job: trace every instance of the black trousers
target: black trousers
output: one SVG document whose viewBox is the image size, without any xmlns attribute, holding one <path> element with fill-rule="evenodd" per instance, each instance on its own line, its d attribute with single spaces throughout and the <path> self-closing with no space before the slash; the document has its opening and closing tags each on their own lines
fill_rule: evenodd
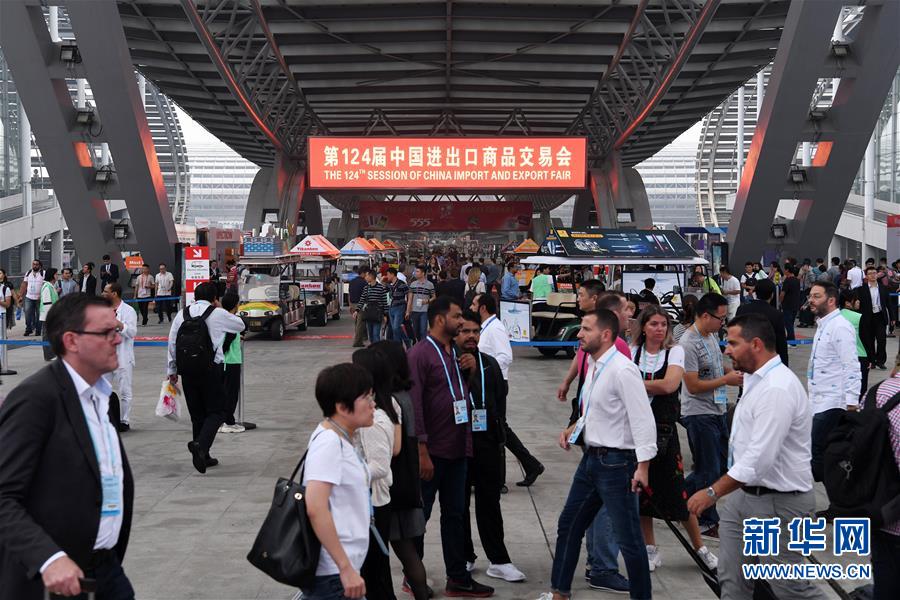
<svg viewBox="0 0 900 600">
<path fill-rule="evenodd" d="M 502 444 L 492 438 L 489 432 L 473 434 L 473 458 L 469 458 L 466 483 L 464 523 L 465 533 L 465 553 L 468 561 L 474 562 L 476 556 L 473 545 L 470 506 L 473 490 L 475 498 L 475 514 L 479 536 L 489 561 L 493 564 L 506 564 L 511 562 L 504 540 L 504 528 L 501 508 L 500 504 L 503 466 Z"/>
<path fill-rule="evenodd" d="M 164 314 L 170 323 L 171 322 L 174 309 L 174 301 L 170 300 L 156 300 L 156 312 L 159 319 L 159 323 L 163 323 Z"/>
<path fill-rule="evenodd" d="M 225 423 L 231 425 L 235 425 L 235 413 L 240 393 L 241 372 L 242 364 L 226 364 L 224 372 L 225 404 Z M 240 340 L 236 340 L 232 343 L 240 343 Z"/>
<path fill-rule="evenodd" d="M 381 549 L 374 535 L 370 531 L 370 539 L 367 554 L 360 573 L 366 584 L 366 599 L 371 600 L 397 600 L 394 593 L 391 573 L 390 558 Z M 374 507 L 374 516 L 375 526 L 386 545 L 390 538 L 390 530 L 391 512 L 390 505 Z"/>
<path fill-rule="evenodd" d="M 94 565 L 83 567 L 85 577 L 96 580 L 97 584 L 95 596 L 97 600 L 134 600 L 135 593 L 131 584 L 121 565 L 118 557 L 114 552 L 104 552 L 105 557 Z M 88 598 L 87 594 L 82 594 L 75 597 L 74 600 L 84 600 Z M 51 594 L 49 598 L 56 600 L 64 597 Z"/>
<path fill-rule="evenodd" d="M 191 417 L 193 436 L 193 441 L 197 442 L 204 454 L 208 454 L 219 428 L 225 422 L 225 392 L 223 382 L 223 368 L 221 364 L 216 364 L 206 375 L 196 376 L 183 376 L 182 385 L 186 402 Z"/>
<path fill-rule="evenodd" d="M 872 329 L 874 336 L 874 340 L 875 354 L 873 362 L 877 365 L 885 365 L 887 359 L 886 352 L 886 324 L 885 312 L 883 311 L 872 315 Z"/>
<path fill-rule="evenodd" d="M 141 316 L 142 321 L 142 325 L 147 325 L 149 312 L 149 301 L 146 301 L 148 299 L 141 299 L 145 301 L 137 302 L 138 309 Z"/>
</svg>

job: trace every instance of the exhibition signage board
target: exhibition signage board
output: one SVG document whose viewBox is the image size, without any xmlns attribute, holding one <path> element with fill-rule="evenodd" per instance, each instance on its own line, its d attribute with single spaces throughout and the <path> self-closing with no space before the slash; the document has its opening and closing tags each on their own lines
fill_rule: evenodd
<svg viewBox="0 0 900 600">
<path fill-rule="evenodd" d="M 562 228 L 556 228 L 552 240 L 548 237 L 549 244 L 545 242 L 550 255 L 560 255 L 560 248 L 565 256 L 573 258 L 631 258 L 656 259 L 692 258 L 698 255 L 677 232 L 669 230 L 601 229 L 574 230 Z"/>
<path fill-rule="evenodd" d="M 513 231 L 526 231 L 530 230 L 533 207 L 531 202 L 512 201 L 492 202 L 454 202 L 450 201 L 428 202 L 399 202 L 359 201 L 359 228 L 366 231 L 490 231 L 494 230 Z"/>
<path fill-rule="evenodd" d="M 187 305 L 194 301 L 194 291 L 198 285 L 209 280 L 209 247 L 203 246 L 189 246 L 184 248 L 184 266 L 183 270 L 185 282 L 185 299 Z"/>
<path fill-rule="evenodd" d="M 586 139 L 582 137 L 541 138 L 537 137 L 454 138 L 356 137 L 309 137 L 309 180 L 311 189 L 405 189 L 416 190 L 439 189 L 497 190 L 529 188 L 534 189 L 583 189 L 586 184 Z"/>
</svg>

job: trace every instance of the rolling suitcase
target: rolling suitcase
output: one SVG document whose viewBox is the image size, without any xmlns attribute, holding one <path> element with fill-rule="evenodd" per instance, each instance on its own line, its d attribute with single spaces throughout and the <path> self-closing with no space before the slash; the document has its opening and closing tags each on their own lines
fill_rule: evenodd
<svg viewBox="0 0 900 600">
<path fill-rule="evenodd" d="M 97 586 L 96 580 L 89 578 L 84 578 L 80 580 L 82 593 L 87 595 L 88 600 L 95 600 L 96 596 Z M 58 600 L 64 598 L 63 596 L 59 596 L 55 594 L 52 594 L 45 590 L 44 595 L 44 600 Z"/>
</svg>

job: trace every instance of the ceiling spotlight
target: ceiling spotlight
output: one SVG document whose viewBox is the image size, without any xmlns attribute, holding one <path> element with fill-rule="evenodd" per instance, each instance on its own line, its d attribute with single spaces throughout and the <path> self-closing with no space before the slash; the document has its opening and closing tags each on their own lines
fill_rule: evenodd
<svg viewBox="0 0 900 600">
<path fill-rule="evenodd" d="M 89 107 L 77 109 L 76 114 L 76 123 L 83 125 L 89 125 L 93 123 L 94 119 L 94 112 L 93 108 Z"/>
<path fill-rule="evenodd" d="M 828 113 L 828 109 L 821 107 L 815 107 L 809 110 L 809 119 L 812 121 L 820 121 L 825 119 Z"/>
<path fill-rule="evenodd" d="M 60 47 L 60 60 L 67 63 L 81 63 L 81 57 L 77 45 L 73 42 L 63 42 Z"/>
<path fill-rule="evenodd" d="M 806 170 L 796 165 L 792 165 L 790 172 L 790 178 L 791 182 L 798 185 L 804 183 L 807 179 L 807 175 Z"/>
<path fill-rule="evenodd" d="M 106 184 L 113 181 L 115 173 L 109 166 L 105 166 L 98 169 L 95 173 L 95 182 L 97 183 Z"/>
<path fill-rule="evenodd" d="M 784 224 L 773 224 L 770 230 L 772 238 L 777 239 L 783 239 L 787 237 L 787 226 Z"/>
<path fill-rule="evenodd" d="M 850 53 L 850 44 L 846 42 L 838 41 L 833 41 L 831 50 L 833 55 L 838 58 L 843 58 L 847 57 Z"/>
</svg>

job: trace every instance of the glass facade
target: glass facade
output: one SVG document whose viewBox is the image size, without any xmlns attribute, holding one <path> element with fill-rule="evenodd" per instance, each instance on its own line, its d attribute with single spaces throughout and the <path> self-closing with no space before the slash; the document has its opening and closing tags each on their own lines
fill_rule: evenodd
<svg viewBox="0 0 900 600">
<path fill-rule="evenodd" d="M 242 228 L 245 210 L 251 186 L 259 167 L 243 158 L 224 144 L 210 146 L 192 146 L 187 149 L 191 167 L 190 198 L 185 223 L 201 227 L 214 226 L 229 228 Z"/>
<path fill-rule="evenodd" d="M 894 79 L 887 98 L 879 117 L 874 136 L 876 161 L 875 182 L 875 199 L 887 202 L 900 203 L 900 149 L 898 139 L 900 135 L 900 70 Z M 864 165 L 861 165 L 859 174 L 854 183 L 853 192 L 860 195 L 864 195 Z"/>
<path fill-rule="evenodd" d="M 637 165 L 636 169 L 641 175 L 648 196 L 653 222 L 658 225 L 670 224 L 677 227 L 686 226 L 696 226 L 698 222 L 697 206 L 696 169 L 696 148 L 676 141 L 660 151 L 652 157 Z"/>
</svg>

